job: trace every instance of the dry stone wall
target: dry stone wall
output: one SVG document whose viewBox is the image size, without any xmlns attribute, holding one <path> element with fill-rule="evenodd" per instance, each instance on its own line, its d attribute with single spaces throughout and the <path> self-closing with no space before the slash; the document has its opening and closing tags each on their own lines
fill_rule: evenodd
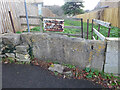
<svg viewBox="0 0 120 90">
<path fill-rule="evenodd" d="M 28 50 L 29 46 L 23 43 L 22 42 L 20 39 L 20 35 L 18 34 L 5 34 L 7 35 L 2 35 L 4 36 L 0 37 L 0 39 L 2 43 L 1 46 L 2 44 L 1 50 L 0 48 L 1 56 L 0 54 L 1 58 L 4 57 L 8 57 L 16 59 L 18 61 L 30 61 L 30 57 L 28 53 Z"/>
</svg>

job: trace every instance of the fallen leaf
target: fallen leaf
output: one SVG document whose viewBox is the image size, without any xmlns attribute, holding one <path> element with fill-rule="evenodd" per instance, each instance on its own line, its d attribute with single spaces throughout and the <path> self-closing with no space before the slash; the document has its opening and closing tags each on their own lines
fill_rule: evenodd
<svg viewBox="0 0 120 90">
<path fill-rule="evenodd" d="M 40 64 L 36 63 L 34 64 L 37 66 Z"/>
<path fill-rule="evenodd" d="M 109 85 L 108 87 L 111 88 L 113 87 Z"/>
<path fill-rule="evenodd" d="M 78 78 L 79 79 L 81 79 L 80 75 Z"/>
<path fill-rule="evenodd" d="M 54 63 L 53 65 L 52 63 L 50 67 L 54 67 Z"/>
<path fill-rule="evenodd" d="M 4 61 L 4 64 L 8 64 L 7 60 L 5 63 Z"/>
<path fill-rule="evenodd" d="M 65 74 L 63 78 L 66 78 Z"/>
</svg>

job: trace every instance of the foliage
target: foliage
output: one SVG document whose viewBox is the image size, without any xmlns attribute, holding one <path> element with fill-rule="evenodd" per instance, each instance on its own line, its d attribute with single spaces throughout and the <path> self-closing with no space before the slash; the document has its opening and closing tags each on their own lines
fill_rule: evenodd
<svg viewBox="0 0 120 90">
<path fill-rule="evenodd" d="M 63 64 L 64 66 L 68 66 L 67 67 L 72 69 L 73 68 L 77 68 L 73 65 L 69 64 Z"/>
<path fill-rule="evenodd" d="M 90 72 L 90 68 L 85 68 L 86 73 L 87 72 Z"/>
<path fill-rule="evenodd" d="M 2 62 L 6 64 L 13 64 L 11 63 L 18 64 L 30 64 L 30 62 L 26 61 L 17 61 L 13 58 L 9 57 L 5 58 L 2 58 Z"/>
<path fill-rule="evenodd" d="M 59 64 L 59 62 L 58 61 L 54 61 L 53 64 Z"/>
<path fill-rule="evenodd" d="M 65 15 L 69 15 L 70 17 L 70 15 L 74 16 L 80 14 L 84 13 L 83 12 L 83 9 L 80 9 L 84 7 L 83 4 L 83 2 L 79 2 L 81 1 L 77 2 L 66 2 L 62 7 L 63 10 Z"/>
<path fill-rule="evenodd" d="M 55 76 L 59 75 L 58 74 L 58 72 L 54 72 Z"/>
<path fill-rule="evenodd" d="M 31 29 L 30 28 L 30 32 L 40 32 L 40 27 L 35 27 Z M 28 29 L 25 29 L 27 30 L 22 32 L 28 32 Z"/>
<path fill-rule="evenodd" d="M 51 61 L 49 60 L 45 61 L 48 63 L 51 63 Z"/>
<path fill-rule="evenodd" d="M 35 27 L 30 30 L 32 32 L 36 31 L 40 31 L 40 27 Z"/>
<path fill-rule="evenodd" d="M 15 32 L 18 34 L 19 34 L 23 33 L 20 31 Z"/>
</svg>

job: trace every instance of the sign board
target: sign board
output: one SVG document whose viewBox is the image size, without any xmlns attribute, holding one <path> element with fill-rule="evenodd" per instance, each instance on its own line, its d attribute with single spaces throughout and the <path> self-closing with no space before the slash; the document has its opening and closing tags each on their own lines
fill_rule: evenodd
<svg viewBox="0 0 120 90">
<path fill-rule="evenodd" d="M 54 31 L 63 32 L 64 30 L 64 19 L 43 19 L 44 25 L 44 30 L 47 31 Z"/>
</svg>

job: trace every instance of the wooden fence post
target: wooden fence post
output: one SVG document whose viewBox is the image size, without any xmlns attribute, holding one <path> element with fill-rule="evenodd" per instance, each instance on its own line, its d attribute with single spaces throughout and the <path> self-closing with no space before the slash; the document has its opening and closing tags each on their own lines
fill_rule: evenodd
<svg viewBox="0 0 120 90">
<path fill-rule="evenodd" d="M 81 36 L 83 39 L 83 19 L 81 17 Z"/>
<path fill-rule="evenodd" d="M 120 30 L 120 2 L 119 0 L 119 4 L 118 7 L 119 5 L 118 10 L 118 26 Z M 119 35 L 120 37 L 120 32 Z"/>
<path fill-rule="evenodd" d="M 87 19 L 87 38 L 88 40 L 89 30 L 89 19 Z"/>
<path fill-rule="evenodd" d="M 12 17 L 11 12 L 9 10 L 9 14 L 12 26 L 14 34 L 15 32 L 16 34 L 15 29 Z"/>
<path fill-rule="evenodd" d="M 93 39 L 93 18 L 92 20 L 92 30 L 91 35 L 91 39 Z"/>
<path fill-rule="evenodd" d="M 111 26 L 112 25 L 110 25 L 108 33 L 108 38 L 110 36 Z"/>
</svg>

